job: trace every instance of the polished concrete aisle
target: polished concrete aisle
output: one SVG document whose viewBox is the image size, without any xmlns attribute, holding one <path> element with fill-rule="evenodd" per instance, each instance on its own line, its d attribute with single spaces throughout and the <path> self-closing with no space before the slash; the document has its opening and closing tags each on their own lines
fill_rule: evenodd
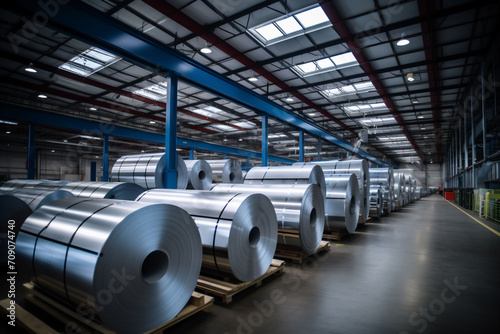
<svg viewBox="0 0 500 334">
<path fill-rule="evenodd" d="M 235 296 L 232 303 L 228 305 L 217 304 L 213 306 L 211 314 L 200 314 L 169 329 L 168 333 L 379 333 L 500 333 L 500 237 L 479 224 L 437 194 L 411 204 L 400 211 L 392 213 L 378 222 L 366 224 L 355 234 L 338 243 L 333 243 L 329 252 L 305 262 L 302 266 L 287 264 L 285 273 L 242 295 Z M 493 229 L 500 230 L 499 224 L 487 222 Z"/>
</svg>

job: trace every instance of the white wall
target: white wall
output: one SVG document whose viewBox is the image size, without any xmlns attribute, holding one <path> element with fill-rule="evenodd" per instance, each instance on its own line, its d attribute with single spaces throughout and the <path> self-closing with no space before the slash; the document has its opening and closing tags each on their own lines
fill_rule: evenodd
<svg viewBox="0 0 500 334">
<path fill-rule="evenodd" d="M 425 187 L 438 187 L 442 182 L 442 166 L 439 164 L 428 164 L 424 165 L 418 164 L 402 164 L 399 169 L 394 169 L 394 171 L 403 172 L 403 173 L 412 175 L 417 181 L 417 186 Z"/>
</svg>

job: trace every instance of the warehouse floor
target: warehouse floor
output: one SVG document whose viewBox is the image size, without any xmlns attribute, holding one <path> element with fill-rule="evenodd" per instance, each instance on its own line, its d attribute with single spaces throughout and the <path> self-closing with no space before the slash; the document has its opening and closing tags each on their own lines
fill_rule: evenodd
<svg viewBox="0 0 500 334">
<path fill-rule="evenodd" d="M 436 194 L 416 202 L 376 222 L 367 224 L 341 242 L 334 242 L 329 252 L 311 258 L 300 265 L 287 264 L 283 275 L 266 280 L 262 286 L 233 297 L 233 302 L 227 305 L 215 303 L 210 314 L 200 313 L 169 329 L 167 333 L 311 333 L 500 333 L 500 326 L 497 320 L 500 314 L 500 238 Z M 500 232 L 500 224 L 482 221 L 487 225 Z M 3 321 L 2 328 L 12 330 Z M 3 282 L 2 289 L 7 290 Z"/>
<path fill-rule="evenodd" d="M 411 204 L 400 211 L 392 213 L 378 222 L 368 224 L 355 234 L 338 243 L 333 243 L 330 251 L 299 266 L 287 263 L 284 275 L 265 282 L 263 286 L 252 290 L 243 295 L 235 296 L 229 305 L 214 305 L 211 314 L 201 314 L 171 328 L 168 333 L 386 333 L 500 333 L 498 319 L 500 312 L 500 237 L 479 224 L 436 194 Z M 500 232 L 499 224 L 485 223 Z"/>
</svg>

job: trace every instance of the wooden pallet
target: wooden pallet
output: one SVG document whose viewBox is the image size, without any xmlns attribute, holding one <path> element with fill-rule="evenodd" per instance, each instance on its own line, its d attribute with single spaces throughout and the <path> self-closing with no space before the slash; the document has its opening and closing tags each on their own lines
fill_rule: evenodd
<svg viewBox="0 0 500 334">
<path fill-rule="evenodd" d="M 345 230 L 333 230 L 326 233 L 324 233 L 322 238 L 325 240 L 332 240 L 339 241 L 341 240 L 346 236 L 350 234 Z"/>
<path fill-rule="evenodd" d="M 318 249 L 312 254 L 307 254 L 301 249 L 297 247 L 293 247 L 281 245 L 278 245 L 275 255 L 277 257 L 290 260 L 294 263 L 300 264 L 307 258 L 321 252 L 326 251 L 331 248 L 330 242 L 322 240 Z"/>
<path fill-rule="evenodd" d="M 29 292 L 24 299 L 42 311 L 49 314 L 55 319 L 63 324 L 68 324 L 70 323 L 78 325 L 78 332 L 84 334 L 102 333 L 103 334 L 114 334 L 115 332 L 108 329 L 101 324 L 95 321 L 91 321 L 77 313 L 69 306 L 53 298 L 34 286 L 31 282 L 23 285 L 28 289 Z M 168 322 L 151 331 L 147 332 L 148 334 L 161 333 L 167 328 L 172 326 L 184 320 L 201 311 L 206 312 L 210 312 L 210 308 L 214 301 L 214 298 L 194 291 L 189 301 L 185 307 L 172 319 Z M 42 321 L 34 315 L 17 305 L 16 306 L 16 325 L 18 324 L 30 333 L 38 333 L 43 334 L 59 332 L 48 326 Z M 7 310 L 9 299 L 4 299 L 0 303 L 5 312 Z"/>
<path fill-rule="evenodd" d="M 234 280 L 228 278 L 212 277 L 201 275 L 199 277 L 196 289 L 203 292 L 216 297 L 221 298 L 223 303 L 226 304 L 231 303 L 233 296 L 252 287 L 257 287 L 261 286 L 264 279 L 273 275 L 281 274 L 284 270 L 285 262 L 277 259 L 273 259 L 271 265 L 264 275 L 250 282 L 230 282 Z"/>
</svg>

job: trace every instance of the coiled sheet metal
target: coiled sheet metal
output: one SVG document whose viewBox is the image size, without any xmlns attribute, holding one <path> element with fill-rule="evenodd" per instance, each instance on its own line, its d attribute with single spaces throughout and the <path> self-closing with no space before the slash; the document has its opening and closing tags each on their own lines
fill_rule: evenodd
<svg viewBox="0 0 500 334">
<path fill-rule="evenodd" d="M 135 200 L 145 189 L 134 183 L 122 182 L 71 182 L 60 189 L 65 190 L 70 192 L 74 195 L 79 197 L 94 198 L 120 199 L 123 200 Z"/>
<path fill-rule="evenodd" d="M 368 217 L 369 211 L 369 198 L 370 178 L 368 164 L 365 159 L 359 159 L 355 160 L 349 160 L 341 161 L 337 160 L 327 161 L 314 161 L 306 163 L 308 164 L 313 164 L 321 167 L 325 176 L 333 174 L 354 174 L 358 179 L 360 198 L 360 214 L 359 223 L 364 223 Z M 295 163 L 299 165 L 304 163 Z"/>
<path fill-rule="evenodd" d="M 159 188 L 166 188 L 164 181 L 165 157 L 165 153 L 152 153 L 150 154 L 128 155 L 118 159 L 114 165 L 111 172 L 111 180 L 117 182 L 127 182 L 134 183 L 146 189 Z M 185 189 L 188 183 L 186 166 L 181 157 L 177 156 L 177 189 Z"/>
<path fill-rule="evenodd" d="M 62 186 L 70 182 L 67 181 L 62 181 L 40 180 L 32 180 L 18 179 L 10 180 L 4 183 L 0 188 L 1 190 L 5 191 L 9 191 L 14 189 L 23 188 L 36 188 L 43 184 L 52 185 L 51 189 L 57 189 Z"/>
<path fill-rule="evenodd" d="M 384 211 L 384 206 L 382 193 L 382 189 L 378 186 L 371 186 L 370 189 L 370 217 L 376 218 L 380 218 Z"/>
<path fill-rule="evenodd" d="M 212 170 L 213 179 L 213 183 L 243 183 L 241 166 L 238 160 L 234 159 L 226 159 L 222 160 L 205 160 L 210 166 Z"/>
<path fill-rule="evenodd" d="M 411 190 L 412 176 L 410 175 L 405 174 L 404 183 L 404 185 L 403 190 L 404 188 L 403 197 L 403 202 L 404 200 L 403 206 L 407 206 L 410 202 L 411 196 L 410 194 Z"/>
<path fill-rule="evenodd" d="M 392 167 L 387 167 L 383 168 L 369 168 L 370 178 L 370 182 L 371 186 L 379 186 L 381 189 L 383 200 L 384 209 L 384 213 L 390 213 L 394 208 L 394 176 L 394 172 Z"/>
<path fill-rule="evenodd" d="M 228 273 L 242 281 L 251 281 L 263 275 L 269 267 L 275 252 L 277 240 L 277 224 L 273 206 L 268 198 L 260 194 L 248 194 L 236 193 L 226 194 L 207 191 L 190 191 L 159 189 L 145 191 L 136 200 L 140 202 L 155 203 L 168 203 L 184 209 L 191 215 L 199 229 L 204 250 L 203 259 L 203 266 L 208 269 L 216 270 L 222 273 Z"/>
<path fill-rule="evenodd" d="M 199 159 L 201 160 L 184 160 L 187 168 L 188 182 L 187 189 L 204 190 L 209 190 L 212 183 L 212 170 L 209 164 L 205 160 Z"/>
<path fill-rule="evenodd" d="M 18 233 L 22 225 L 27 218 L 34 211 L 24 201 L 10 194 L 4 193 L 0 195 L 0 263 L 2 264 L 7 263 L 9 245 L 12 250 Z M 15 258 L 11 258 L 11 260 L 15 260 Z"/>
<path fill-rule="evenodd" d="M 202 252 L 201 242 L 197 227 L 189 215 L 182 209 L 166 204 L 151 204 L 103 199 L 72 198 L 56 201 L 42 207 L 26 220 L 19 233 L 16 246 L 19 264 L 28 269 L 37 285 L 64 299 L 89 317 L 97 316 L 105 326 L 118 333 L 142 333 L 153 329 L 172 319 L 185 306 L 194 289 L 200 272 Z"/>
<path fill-rule="evenodd" d="M 321 241 L 324 227 L 325 214 L 324 203 L 324 198 L 319 187 L 315 184 L 296 184 L 292 185 L 280 184 L 267 184 L 263 185 L 241 184 L 217 184 L 212 187 L 212 192 L 244 193 L 249 194 L 259 193 L 268 197 L 272 201 L 277 218 L 277 225 L 279 229 L 298 231 L 300 244 L 296 245 L 302 248 L 305 253 L 312 254 L 317 250 Z M 278 243 L 282 244 L 286 241 L 279 238 Z"/>
<path fill-rule="evenodd" d="M 325 231 L 345 230 L 349 233 L 353 233 L 357 227 L 359 216 L 360 206 L 358 178 L 352 174 L 333 174 L 325 176 L 326 186 L 327 188 L 325 202 Z"/>
<path fill-rule="evenodd" d="M 249 170 L 245 177 L 244 183 L 256 185 L 265 184 L 314 184 L 318 185 L 324 197 L 326 196 L 325 176 L 321 168 L 314 165 L 311 165 L 302 163 L 297 165 L 287 166 L 253 167 Z"/>
<path fill-rule="evenodd" d="M 404 205 L 404 192 L 405 178 L 403 173 L 395 172 L 394 173 L 394 194 L 395 210 L 400 210 Z"/>
<path fill-rule="evenodd" d="M 63 190 L 48 190 L 29 188 L 22 188 L 18 189 L 15 189 L 9 192 L 8 193 L 22 200 L 34 211 L 42 206 L 47 204 L 53 201 L 65 198 L 74 198 L 75 196 L 71 192 Z"/>
</svg>

